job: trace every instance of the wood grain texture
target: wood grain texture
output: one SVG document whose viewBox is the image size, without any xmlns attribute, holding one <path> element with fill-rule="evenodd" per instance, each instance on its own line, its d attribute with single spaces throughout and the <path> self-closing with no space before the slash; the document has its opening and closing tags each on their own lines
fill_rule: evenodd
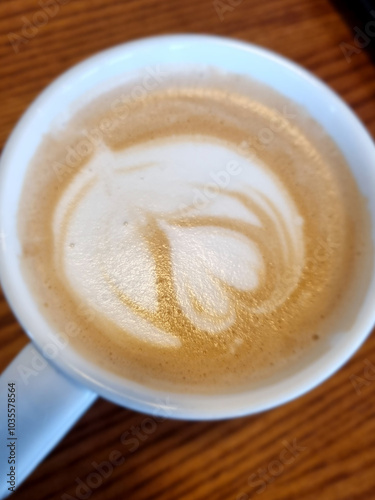
<svg viewBox="0 0 375 500">
<path fill-rule="evenodd" d="M 122 462 L 96 488 L 92 477 L 92 493 L 86 493 L 85 498 L 151 500 L 245 500 L 258 497 L 269 500 L 375 500 L 375 382 L 370 382 L 357 394 L 349 378 L 354 374 L 363 375 L 365 359 L 375 364 L 375 338 L 373 334 L 349 363 L 321 386 L 303 397 L 284 406 L 256 416 L 213 423 L 165 421 L 152 424 L 145 416 L 99 400 L 13 496 L 15 500 L 45 500 L 78 497 L 76 477 L 86 483 L 95 470 L 93 463 L 107 461 L 113 451 L 118 450 Z M 349 64 L 339 45 L 343 42 L 353 45 L 354 25 L 348 23 L 328 0 L 236 0 L 223 0 L 224 4 L 238 6 L 227 9 L 221 21 L 211 0 L 111 0 L 71 0 L 60 6 L 57 13 L 15 52 L 9 41 L 9 33 L 21 34 L 26 21 L 36 19 L 41 8 L 37 0 L 2 0 L 0 7 L 0 93 L 1 97 L 0 144 L 4 142 L 22 113 L 40 91 L 57 76 L 72 65 L 97 51 L 134 38 L 174 32 L 202 32 L 235 37 L 265 46 L 294 60 L 327 82 L 352 107 L 375 138 L 375 68 L 367 52 L 354 53 Z M 28 339 L 13 316 L 4 298 L 0 295 L 0 371 L 6 366 Z M 288 463 L 280 468 L 279 456 L 294 442 L 304 449 L 288 455 Z M 130 433 L 139 427 L 153 431 L 129 442 Z"/>
</svg>

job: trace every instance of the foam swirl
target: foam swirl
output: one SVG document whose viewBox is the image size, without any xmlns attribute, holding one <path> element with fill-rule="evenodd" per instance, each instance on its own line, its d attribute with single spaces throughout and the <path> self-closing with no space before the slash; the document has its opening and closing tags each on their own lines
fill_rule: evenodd
<svg viewBox="0 0 375 500">
<path fill-rule="evenodd" d="M 116 152 L 103 145 L 100 150 L 75 177 L 58 204 L 54 220 L 56 268 L 61 269 L 69 283 L 84 302 L 90 297 L 90 304 L 125 331 L 145 341 L 167 346 L 179 346 L 186 335 L 219 334 L 240 324 L 243 314 L 269 314 L 282 304 L 298 285 L 304 263 L 304 251 L 302 219 L 287 189 L 265 165 L 244 157 L 229 144 L 219 144 L 211 137 L 180 137 L 156 141 Z"/>
</svg>

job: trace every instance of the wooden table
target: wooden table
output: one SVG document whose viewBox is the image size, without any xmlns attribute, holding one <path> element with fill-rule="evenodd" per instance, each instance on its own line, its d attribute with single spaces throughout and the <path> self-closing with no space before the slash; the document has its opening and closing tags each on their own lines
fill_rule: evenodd
<svg viewBox="0 0 375 500">
<path fill-rule="evenodd" d="M 305 396 L 274 410 L 256 416 L 213 423 L 166 421 L 158 423 L 153 432 L 138 439 L 138 446 L 122 445 L 119 439 L 123 433 L 144 424 L 145 416 L 99 399 L 59 445 L 12 497 L 16 500 L 33 500 L 71 498 L 123 499 L 176 499 L 245 500 L 258 497 L 270 500 L 354 500 L 375 499 L 375 338 L 373 334 L 349 363 L 328 381 Z M 48 83 L 72 65 L 97 51 L 128 40 L 151 35 L 180 32 L 203 32 L 235 37 L 270 48 L 294 60 L 321 78 L 340 94 L 365 123 L 371 134 L 375 137 L 375 68 L 368 53 L 354 45 L 354 21 L 348 23 L 328 0 L 184 0 L 180 1 L 132 0 L 51 0 L 46 25 L 36 28 L 26 22 L 43 23 L 46 19 L 40 6 L 48 0 L 2 0 L 0 7 L 0 85 L 1 93 L 0 140 L 3 144 L 22 112 Z M 0 371 L 4 368 L 28 340 L 1 296 L 0 309 Z M 119 450 L 124 459 L 98 487 L 78 493 L 76 477 L 87 484 L 87 476 L 95 470 L 91 462 L 100 463 L 107 460 L 113 450 Z M 280 466 L 279 458 L 285 447 L 295 445 L 294 455 L 288 454 L 288 463 Z M 360 390 L 355 391 L 353 375 L 361 377 L 363 384 Z"/>
</svg>

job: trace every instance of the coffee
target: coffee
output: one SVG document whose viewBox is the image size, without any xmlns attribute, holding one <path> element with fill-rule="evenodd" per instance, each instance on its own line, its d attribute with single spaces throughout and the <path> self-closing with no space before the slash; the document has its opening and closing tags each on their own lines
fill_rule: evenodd
<svg viewBox="0 0 375 500">
<path fill-rule="evenodd" d="M 65 126 L 52 131 L 45 137 L 27 172 L 19 214 L 19 227 L 24 273 L 46 318 L 60 335 L 65 333 L 78 351 L 98 365 L 138 383 L 181 391 L 216 392 L 240 389 L 255 381 L 275 375 L 353 319 L 352 300 L 365 292 L 366 256 L 372 251 L 366 206 L 347 165 L 336 145 L 306 112 L 272 90 L 243 77 L 223 74 L 213 69 L 200 68 L 187 74 L 171 71 L 165 79 L 146 89 L 139 77 L 85 104 Z"/>
</svg>

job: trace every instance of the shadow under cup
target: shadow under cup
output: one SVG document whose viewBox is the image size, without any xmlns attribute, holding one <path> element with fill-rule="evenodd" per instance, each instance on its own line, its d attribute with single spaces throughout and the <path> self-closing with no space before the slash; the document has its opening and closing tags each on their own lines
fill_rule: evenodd
<svg viewBox="0 0 375 500">
<path fill-rule="evenodd" d="M 306 110 L 327 132 L 338 145 L 349 165 L 362 194 L 367 198 L 372 221 L 372 239 L 375 240 L 375 148 L 372 140 L 360 122 L 345 104 L 329 89 L 311 75 L 292 63 L 263 49 L 236 41 L 208 36 L 180 35 L 151 38 L 130 43 L 110 49 L 87 60 L 68 71 L 47 88 L 25 113 L 8 141 L 2 157 L 0 177 L 0 227 L 2 239 L 0 267 L 3 287 L 11 307 L 30 337 L 42 351 L 55 338 L 50 326 L 41 314 L 30 290 L 24 280 L 19 257 L 21 249 L 17 231 L 17 213 L 26 170 L 44 134 L 57 124 L 67 123 L 74 110 L 103 92 L 116 87 L 130 74 L 147 68 L 157 72 L 160 66 L 198 65 L 205 64 L 228 72 L 248 76 L 271 87 Z M 350 357 L 366 338 L 375 322 L 375 258 L 372 254 L 369 258 L 371 273 L 364 273 L 363 279 L 367 281 L 366 292 L 353 298 L 352 306 L 357 312 L 355 319 L 313 346 L 307 353 L 274 376 L 253 384 L 248 390 L 230 394 L 204 395 L 185 393 L 179 394 L 147 387 L 124 379 L 105 370 L 82 356 L 69 345 L 51 361 L 66 374 L 104 397 L 124 406 L 150 413 L 163 401 L 167 403 L 169 416 L 177 418 L 210 419 L 238 416 L 268 409 L 300 395 L 314 387 L 333 373 Z"/>
</svg>

